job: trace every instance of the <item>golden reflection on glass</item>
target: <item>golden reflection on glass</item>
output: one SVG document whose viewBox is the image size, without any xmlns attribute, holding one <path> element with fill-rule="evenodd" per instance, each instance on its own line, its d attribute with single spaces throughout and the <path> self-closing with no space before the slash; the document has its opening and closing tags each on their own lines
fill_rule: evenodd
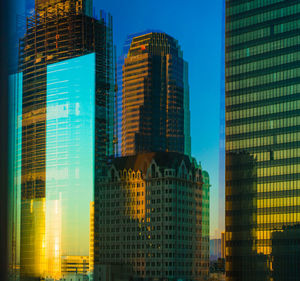
<svg viewBox="0 0 300 281">
<path fill-rule="evenodd" d="M 296 63 L 300 58 L 300 53 L 297 47 L 300 42 L 298 16 L 300 12 L 300 4 L 292 1 L 234 1 L 228 0 L 226 4 L 226 42 L 225 67 L 226 85 L 225 89 L 226 119 L 226 151 L 227 155 L 226 180 L 226 277 L 228 281 L 244 280 L 296 280 L 295 269 L 289 268 L 280 260 L 285 256 L 291 265 L 295 259 L 292 253 L 288 254 L 279 244 L 295 244 L 294 240 L 288 240 L 289 234 L 292 238 L 297 232 L 293 227 L 300 223 L 299 211 L 300 207 L 299 186 L 300 165 L 299 160 L 300 120 L 299 111 L 300 107 L 299 84 L 300 70 Z M 255 162 L 255 174 L 249 175 L 249 158 Z M 255 200 L 241 206 L 240 202 L 247 195 Z M 246 187 L 252 182 L 256 189 L 251 193 Z M 278 276 L 279 272 L 286 272 L 285 279 Z M 252 244 L 253 252 L 244 250 Z M 239 167 L 234 165 L 240 161 Z"/>
</svg>

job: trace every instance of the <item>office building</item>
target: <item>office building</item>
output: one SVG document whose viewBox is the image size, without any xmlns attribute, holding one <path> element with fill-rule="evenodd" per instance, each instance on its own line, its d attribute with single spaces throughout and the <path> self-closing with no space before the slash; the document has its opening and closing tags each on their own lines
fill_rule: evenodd
<svg viewBox="0 0 300 281">
<path fill-rule="evenodd" d="M 99 233 L 94 237 L 99 243 L 99 251 L 95 259 L 95 263 L 105 266 L 122 265 L 127 265 L 132 273 L 131 278 L 135 279 L 196 280 L 205 280 L 208 276 L 209 267 L 207 237 L 203 235 L 202 223 L 203 219 L 203 213 L 208 213 L 208 210 L 203 211 L 207 206 L 202 204 L 204 192 L 203 187 L 203 177 L 201 168 L 186 155 L 173 152 L 148 152 L 113 159 L 110 168 L 99 184 L 95 198 L 95 212 L 98 216 Z"/>
<path fill-rule="evenodd" d="M 226 106 L 226 255 L 226 277 L 228 281 L 239 280 L 274 280 L 275 262 L 272 258 L 273 247 L 272 242 L 273 233 L 285 227 L 289 227 L 300 222 L 300 167 L 299 163 L 300 141 L 300 70 L 299 66 L 300 54 L 300 3 L 296 0 L 285 1 L 279 0 L 258 1 L 226 0 L 226 25 L 225 64 L 226 86 L 225 100 Z M 285 252 L 276 247 L 276 257 L 278 261 L 285 256 Z M 282 235 L 282 244 L 289 244 L 289 235 Z M 298 279 L 300 275 L 294 275 L 294 280 Z"/>
<path fill-rule="evenodd" d="M 113 154 L 113 128 L 111 124 L 113 119 L 114 77 L 114 67 L 111 17 L 96 19 L 85 13 L 85 7 L 92 4 L 84 1 L 38 1 L 33 15 L 27 18 L 26 34 L 20 41 L 19 72 L 11 78 L 11 92 L 16 97 L 12 105 L 12 113 L 16 126 L 11 135 L 15 153 L 11 170 L 14 176 L 11 185 L 11 207 L 13 220 L 11 225 L 12 247 L 11 269 L 20 267 L 21 280 L 54 279 L 67 278 L 69 261 L 79 269 L 84 262 L 84 269 L 81 274 L 91 277 L 93 273 L 86 264 L 93 264 L 93 233 L 94 229 L 93 214 L 94 189 L 98 178 L 105 170 L 107 157 Z M 80 257 L 84 257 L 83 263 Z"/>
<path fill-rule="evenodd" d="M 122 122 L 121 143 L 121 156 L 133 155 L 140 152 L 168 151 L 184 153 L 190 156 L 191 152 L 189 98 L 189 94 L 187 64 L 183 59 L 180 47 L 175 39 L 165 33 L 151 32 L 133 37 L 122 69 Z"/>
<path fill-rule="evenodd" d="M 115 143 L 114 141 L 115 149 L 115 155 L 119 157 L 122 155 L 122 107 L 123 85 L 123 67 L 124 63 L 129 51 L 131 43 L 133 38 L 138 36 L 145 35 L 143 34 L 154 32 L 153 30 L 148 30 L 146 31 L 132 34 L 128 35 L 123 45 L 122 54 L 118 57 L 117 64 L 117 86 L 115 105 Z"/>
</svg>

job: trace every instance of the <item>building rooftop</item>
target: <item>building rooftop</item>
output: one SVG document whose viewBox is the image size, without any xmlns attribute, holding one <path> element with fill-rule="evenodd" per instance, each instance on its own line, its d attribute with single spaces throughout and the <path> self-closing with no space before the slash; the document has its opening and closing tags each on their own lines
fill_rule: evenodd
<svg viewBox="0 0 300 281">
<path fill-rule="evenodd" d="M 152 152 L 148 153 L 139 153 L 135 155 L 129 156 L 119 157 L 112 160 L 112 164 L 119 170 L 126 169 L 140 170 L 145 174 L 152 160 L 154 160 L 159 167 L 163 169 L 177 169 L 183 160 L 184 161 L 186 168 L 190 170 L 196 169 L 195 163 L 191 162 L 189 156 L 180 153 L 174 152 Z"/>
</svg>

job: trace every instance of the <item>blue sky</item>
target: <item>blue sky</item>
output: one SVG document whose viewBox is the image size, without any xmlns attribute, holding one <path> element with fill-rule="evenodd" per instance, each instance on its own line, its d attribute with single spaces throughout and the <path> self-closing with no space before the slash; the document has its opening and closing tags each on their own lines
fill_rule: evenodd
<svg viewBox="0 0 300 281">
<path fill-rule="evenodd" d="M 211 180 L 211 235 L 215 235 L 215 230 L 218 226 L 218 201 L 219 139 L 221 70 L 223 66 L 221 62 L 222 44 L 222 0 L 189 0 L 185 1 L 179 0 L 94 0 L 96 14 L 101 8 L 113 16 L 114 42 L 117 46 L 117 54 L 120 54 L 125 40 L 128 34 L 139 32 L 149 29 L 158 29 L 176 38 L 181 46 L 185 59 L 189 64 L 189 74 L 191 109 L 192 154 L 202 163 L 202 167 L 209 172 Z"/>
</svg>

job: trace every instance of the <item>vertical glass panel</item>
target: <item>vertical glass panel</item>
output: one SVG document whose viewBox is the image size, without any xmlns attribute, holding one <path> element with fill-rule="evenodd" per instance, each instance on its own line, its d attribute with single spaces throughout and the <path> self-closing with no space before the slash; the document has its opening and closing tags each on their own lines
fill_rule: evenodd
<svg viewBox="0 0 300 281">
<path fill-rule="evenodd" d="M 20 220 L 21 192 L 21 172 L 22 150 L 22 87 L 23 77 L 22 72 L 9 76 L 9 143 L 9 185 L 9 220 L 8 218 L 9 225 L 8 227 L 9 247 L 8 251 L 9 255 L 9 277 L 13 280 L 18 280 L 20 263 Z"/>
<path fill-rule="evenodd" d="M 94 153 L 95 123 L 95 53 L 49 65 L 47 69 L 47 108 L 46 131 L 46 231 L 45 239 L 46 272 L 54 278 L 59 278 L 68 271 L 67 266 L 70 262 L 75 263 L 74 268 L 85 268 L 84 263 L 89 260 L 90 207 L 94 196 Z"/>
</svg>

